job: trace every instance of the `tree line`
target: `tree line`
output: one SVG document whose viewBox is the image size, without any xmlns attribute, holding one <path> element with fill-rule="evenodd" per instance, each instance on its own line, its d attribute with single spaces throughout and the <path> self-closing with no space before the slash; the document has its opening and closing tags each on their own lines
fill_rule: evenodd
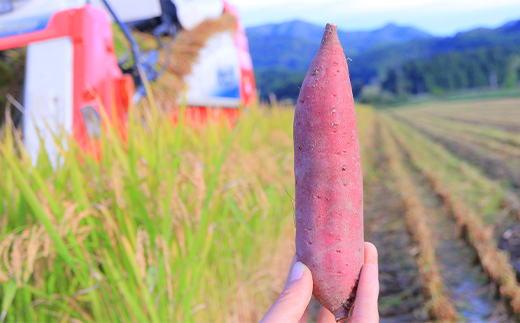
<svg viewBox="0 0 520 323">
<path fill-rule="evenodd" d="M 397 95 L 430 93 L 436 94 L 464 89 L 487 87 L 495 88 L 500 87 L 512 88 L 516 86 L 520 77 L 520 49 L 507 49 L 499 47 L 489 49 L 485 48 L 461 52 L 454 52 L 442 55 L 437 55 L 430 59 L 424 59 L 404 62 L 400 67 L 387 69 L 385 80 L 381 83 L 382 89 Z"/>
<path fill-rule="evenodd" d="M 493 47 L 495 48 L 483 48 L 437 54 L 432 57 L 405 61 L 393 67 L 382 68 L 379 73 L 375 70 L 370 73 L 360 73 L 353 68 L 351 77 L 354 96 L 362 102 L 378 104 L 393 103 L 411 95 L 430 94 L 434 95 L 467 89 L 484 88 L 512 88 L 517 86 L 520 79 L 520 48 L 515 48 Z M 300 87 L 306 72 L 298 71 L 287 68 L 265 68 L 255 71 L 257 86 L 260 91 L 260 100 L 268 100 L 270 95 L 274 94 L 277 99 L 289 99 L 296 101 Z"/>
</svg>

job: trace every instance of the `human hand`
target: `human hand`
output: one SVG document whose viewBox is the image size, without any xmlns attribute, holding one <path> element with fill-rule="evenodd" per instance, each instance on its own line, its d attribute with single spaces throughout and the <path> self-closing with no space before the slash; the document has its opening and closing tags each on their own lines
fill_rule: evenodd
<svg viewBox="0 0 520 323">
<path fill-rule="evenodd" d="M 284 289 L 260 323 L 283 322 L 291 323 L 302 322 L 307 322 L 308 305 L 311 298 L 313 286 L 312 275 L 309 269 L 301 263 L 296 261 L 296 256 L 294 256 Z M 365 242 L 364 246 L 365 254 L 365 263 L 361 271 L 356 298 L 349 323 L 375 323 L 379 322 L 378 304 L 379 287 L 378 274 L 378 257 L 376 247 L 371 243 Z M 323 323 L 336 322 L 333 314 L 325 308 L 321 307 L 318 317 L 317 323 Z"/>
</svg>

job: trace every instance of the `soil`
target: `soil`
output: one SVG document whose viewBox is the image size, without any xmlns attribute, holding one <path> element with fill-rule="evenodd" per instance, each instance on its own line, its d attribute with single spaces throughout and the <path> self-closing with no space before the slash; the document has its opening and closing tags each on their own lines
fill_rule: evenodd
<svg viewBox="0 0 520 323">
<path fill-rule="evenodd" d="M 429 320 L 424 306 L 425 302 L 422 292 L 423 288 L 418 277 L 417 266 L 412 254 L 415 252 L 409 235 L 406 229 L 406 225 L 404 216 L 405 210 L 396 189 L 393 185 L 389 176 L 387 161 L 382 151 L 380 133 L 377 128 L 376 135 L 376 150 L 377 156 L 375 164 L 375 168 L 377 175 L 374 180 L 365 182 L 365 230 L 366 240 L 372 242 L 377 246 L 379 254 L 380 282 L 380 295 L 379 306 L 381 322 L 420 322 Z"/>
<path fill-rule="evenodd" d="M 427 221 L 434 243 L 436 260 L 440 270 L 446 292 L 453 302 L 454 306 L 465 322 L 508 322 L 512 319 L 508 315 L 506 308 L 503 302 L 497 299 L 498 292 L 495 284 L 489 283 L 488 279 L 479 264 L 477 255 L 473 248 L 463 239 L 449 210 L 443 204 L 443 200 L 433 189 L 430 183 L 420 171 L 412 165 L 407 155 L 403 154 L 405 162 L 412 171 L 414 184 L 420 195 L 423 204 L 428 213 Z"/>
<path fill-rule="evenodd" d="M 520 281 L 520 224 L 515 224 L 507 229 L 500 237 L 498 245 L 498 248 L 504 250 L 508 252 L 511 260 L 511 263 L 516 272 L 517 280 Z"/>
<path fill-rule="evenodd" d="M 419 279 L 417 266 L 412 255 L 415 251 L 410 238 L 406 230 L 404 219 L 404 207 L 398 197 L 391 191 L 388 180 L 373 185 L 368 189 L 370 193 L 366 206 L 366 219 L 365 223 L 366 239 L 372 242 L 377 246 L 379 254 L 380 282 L 380 297 L 379 308 L 382 322 L 426 321 L 428 317 L 424 307 L 425 301 L 422 293 L 423 287 Z"/>
</svg>

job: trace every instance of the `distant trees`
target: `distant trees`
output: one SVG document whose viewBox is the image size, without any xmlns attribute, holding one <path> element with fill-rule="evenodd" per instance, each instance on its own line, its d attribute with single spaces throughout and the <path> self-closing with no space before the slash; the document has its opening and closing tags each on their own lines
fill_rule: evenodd
<svg viewBox="0 0 520 323">
<path fill-rule="evenodd" d="M 257 88 L 260 90 L 260 99 L 265 101 L 268 100 L 270 95 L 274 94 L 278 100 L 291 99 L 295 101 L 298 97 L 300 88 L 306 73 L 307 72 L 298 72 L 293 70 L 282 68 L 274 68 L 270 69 L 259 69 L 255 70 L 255 79 Z"/>
<path fill-rule="evenodd" d="M 507 75 L 506 74 L 505 84 L 504 84 L 506 88 L 511 88 L 515 87 L 520 79 L 520 54 L 516 54 L 511 57 L 510 64 Z"/>
<path fill-rule="evenodd" d="M 255 80 L 260 96 L 260 100 L 265 101 L 270 100 L 270 97 L 273 93 L 278 100 L 284 100 L 289 99 L 295 102 L 298 97 L 300 88 L 307 72 L 291 70 L 293 69 L 281 68 L 261 68 L 255 70 Z M 351 83 L 354 97 L 358 97 L 361 93 L 365 85 L 365 82 L 358 78 L 351 78 Z"/>
<path fill-rule="evenodd" d="M 519 79 L 520 59 L 520 50 L 513 50 L 497 47 L 490 49 L 485 48 L 461 52 L 454 52 L 442 55 L 437 55 L 430 59 L 424 59 L 404 62 L 399 68 L 391 68 L 387 70 L 385 80 L 381 83 L 383 89 L 397 95 L 408 93 L 415 94 L 430 93 L 434 94 L 469 88 L 489 86 L 494 84 L 511 87 L 515 85 Z"/>
<path fill-rule="evenodd" d="M 428 93 L 437 94 L 453 91 L 484 87 L 503 87 L 510 88 L 518 86 L 520 79 L 520 20 L 494 29 L 481 28 L 459 33 L 450 37 L 431 37 L 403 42 L 379 42 L 389 35 L 385 34 L 369 47 L 363 39 L 364 47 L 356 47 L 353 43 L 358 43 L 360 35 L 352 35 L 355 38 L 342 40 L 346 55 L 351 59 L 348 65 L 354 96 L 359 100 L 366 102 L 385 102 L 393 100 L 400 101 L 408 96 Z M 304 27 L 300 26 L 293 29 L 296 33 L 294 37 L 287 37 L 286 33 L 270 35 L 266 30 L 250 34 L 250 48 L 254 61 L 257 84 L 264 101 L 272 92 L 279 99 L 288 99 L 296 100 L 301 83 L 318 46 L 314 40 L 301 36 L 309 34 Z"/>
<path fill-rule="evenodd" d="M 354 96 L 364 102 L 375 104 L 387 104 L 410 95 L 418 95 L 427 93 L 435 95 L 458 90 L 485 87 L 502 87 L 511 88 L 517 86 L 520 79 L 520 49 L 508 49 L 502 47 L 484 48 L 436 55 L 430 59 L 426 58 L 422 59 L 406 61 L 395 67 L 388 67 L 378 77 L 372 72 L 370 82 L 358 77 L 355 68 L 351 72 L 352 85 Z M 272 92 L 279 99 L 297 99 L 301 85 L 306 73 L 284 68 L 270 68 L 255 71 L 257 86 L 261 91 L 261 100 L 267 100 Z"/>
</svg>

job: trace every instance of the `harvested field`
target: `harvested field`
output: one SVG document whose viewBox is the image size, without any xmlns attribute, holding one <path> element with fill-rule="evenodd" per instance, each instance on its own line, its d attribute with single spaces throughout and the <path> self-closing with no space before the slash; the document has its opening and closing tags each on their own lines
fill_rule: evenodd
<svg viewBox="0 0 520 323">
<path fill-rule="evenodd" d="M 517 319 L 520 312 L 520 285 L 517 280 L 520 245 L 515 242 L 519 230 L 520 137 L 517 131 L 520 127 L 520 99 L 508 99 L 434 104 L 377 111 L 374 120 L 375 142 L 379 141 L 380 149 L 372 149 L 378 154 L 386 155 L 386 165 L 374 161 L 373 183 L 386 179 L 386 190 L 374 191 L 366 190 L 366 222 L 387 226 L 386 221 L 394 217 L 391 207 L 383 214 L 371 214 L 377 204 L 391 197 L 401 199 L 401 221 L 396 229 L 406 230 L 411 244 L 423 297 L 422 308 L 433 321 L 507 322 Z M 378 229 L 367 225 L 367 237 L 372 238 Z M 402 270 L 408 267 L 401 263 Z M 379 305 L 384 306 L 384 297 Z"/>
</svg>

